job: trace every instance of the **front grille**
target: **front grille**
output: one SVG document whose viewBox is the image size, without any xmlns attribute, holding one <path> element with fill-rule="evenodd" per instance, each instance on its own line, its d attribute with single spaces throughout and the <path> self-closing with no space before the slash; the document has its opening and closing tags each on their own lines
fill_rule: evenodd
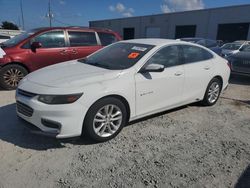
<svg viewBox="0 0 250 188">
<path fill-rule="evenodd" d="M 17 111 L 22 114 L 28 117 L 30 117 L 34 114 L 33 113 L 34 110 L 25 104 L 22 103 L 18 101 L 16 103 Z"/>
<path fill-rule="evenodd" d="M 248 73 L 249 75 L 250 71 L 250 60 L 240 59 L 242 60 L 234 60 L 232 63 L 232 71 L 244 73 Z"/>
<path fill-rule="evenodd" d="M 38 94 L 36 94 L 29 92 L 19 89 L 17 91 L 18 94 L 23 96 L 31 98 L 37 95 Z"/>
</svg>

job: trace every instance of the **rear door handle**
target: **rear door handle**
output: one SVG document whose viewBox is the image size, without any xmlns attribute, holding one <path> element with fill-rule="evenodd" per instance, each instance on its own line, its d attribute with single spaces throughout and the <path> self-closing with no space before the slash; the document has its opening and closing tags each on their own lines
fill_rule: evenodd
<svg viewBox="0 0 250 188">
<path fill-rule="evenodd" d="M 175 73 L 175 76 L 180 76 L 184 73 L 179 71 Z"/>
<path fill-rule="evenodd" d="M 76 49 L 72 49 L 71 53 L 72 51 L 72 54 L 78 54 L 78 53 Z"/>
</svg>

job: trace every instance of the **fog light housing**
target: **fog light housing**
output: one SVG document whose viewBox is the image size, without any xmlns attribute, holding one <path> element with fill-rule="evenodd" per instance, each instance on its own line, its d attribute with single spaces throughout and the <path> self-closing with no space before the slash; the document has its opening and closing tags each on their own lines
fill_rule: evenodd
<svg viewBox="0 0 250 188">
<path fill-rule="evenodd" d="M 41 119 L 41 123 L 45 126 L 49 128 L 58 129 L 58 130 L 61 129 L 61 124 L 57 122 L 50 120 L 45 119 Z"/>
</svg>

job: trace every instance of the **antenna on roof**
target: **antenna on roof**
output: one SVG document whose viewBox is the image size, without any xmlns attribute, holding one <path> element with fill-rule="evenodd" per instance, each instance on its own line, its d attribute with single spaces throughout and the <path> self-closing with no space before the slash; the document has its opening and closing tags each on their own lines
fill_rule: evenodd
<svg viewBox="0 0 250 188">
<path fill-rule="evenodd" d="M 49 0 L 48 5 L 48 14 L 46 16 L 48 17 L 49 21 L 49 26 L 52 27 L 52 21 L 53 17 L 54 17 L 52 12 L 51 11 L 51 0 Z"/>
<path fill-rule="evenodd" d="M 22 0 L 20 0 L 20 8 L 21 12 L 22 24 L 22 30 L 26 29 L 25 28 L 24 21 L 23 9 Z"/>
</svg>

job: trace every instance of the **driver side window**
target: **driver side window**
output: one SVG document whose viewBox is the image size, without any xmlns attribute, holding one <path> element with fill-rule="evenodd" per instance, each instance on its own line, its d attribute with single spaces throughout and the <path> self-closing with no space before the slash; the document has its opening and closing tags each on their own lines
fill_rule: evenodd
<svg viewBox="0 0 250 188">
<path fill-rule="evenodd" d="M 65 43 L 64 32 L 62 31 L 50 31 L 37 36 L 32 39 L 31 42 L 40 42 L 42 44 L 42 48 L 56 48 L 65 47 Z"/>
<path fill-rule="evenodd" d="M 180 65 L 179 51 L 179 47 L 177 46 L 168 46 L 161 49 L 152 56 L 147 63 L 148 64 L 157 64 L 164 65 L 165 69 L 167 67 L 170 67 Z"/>
</svg>

